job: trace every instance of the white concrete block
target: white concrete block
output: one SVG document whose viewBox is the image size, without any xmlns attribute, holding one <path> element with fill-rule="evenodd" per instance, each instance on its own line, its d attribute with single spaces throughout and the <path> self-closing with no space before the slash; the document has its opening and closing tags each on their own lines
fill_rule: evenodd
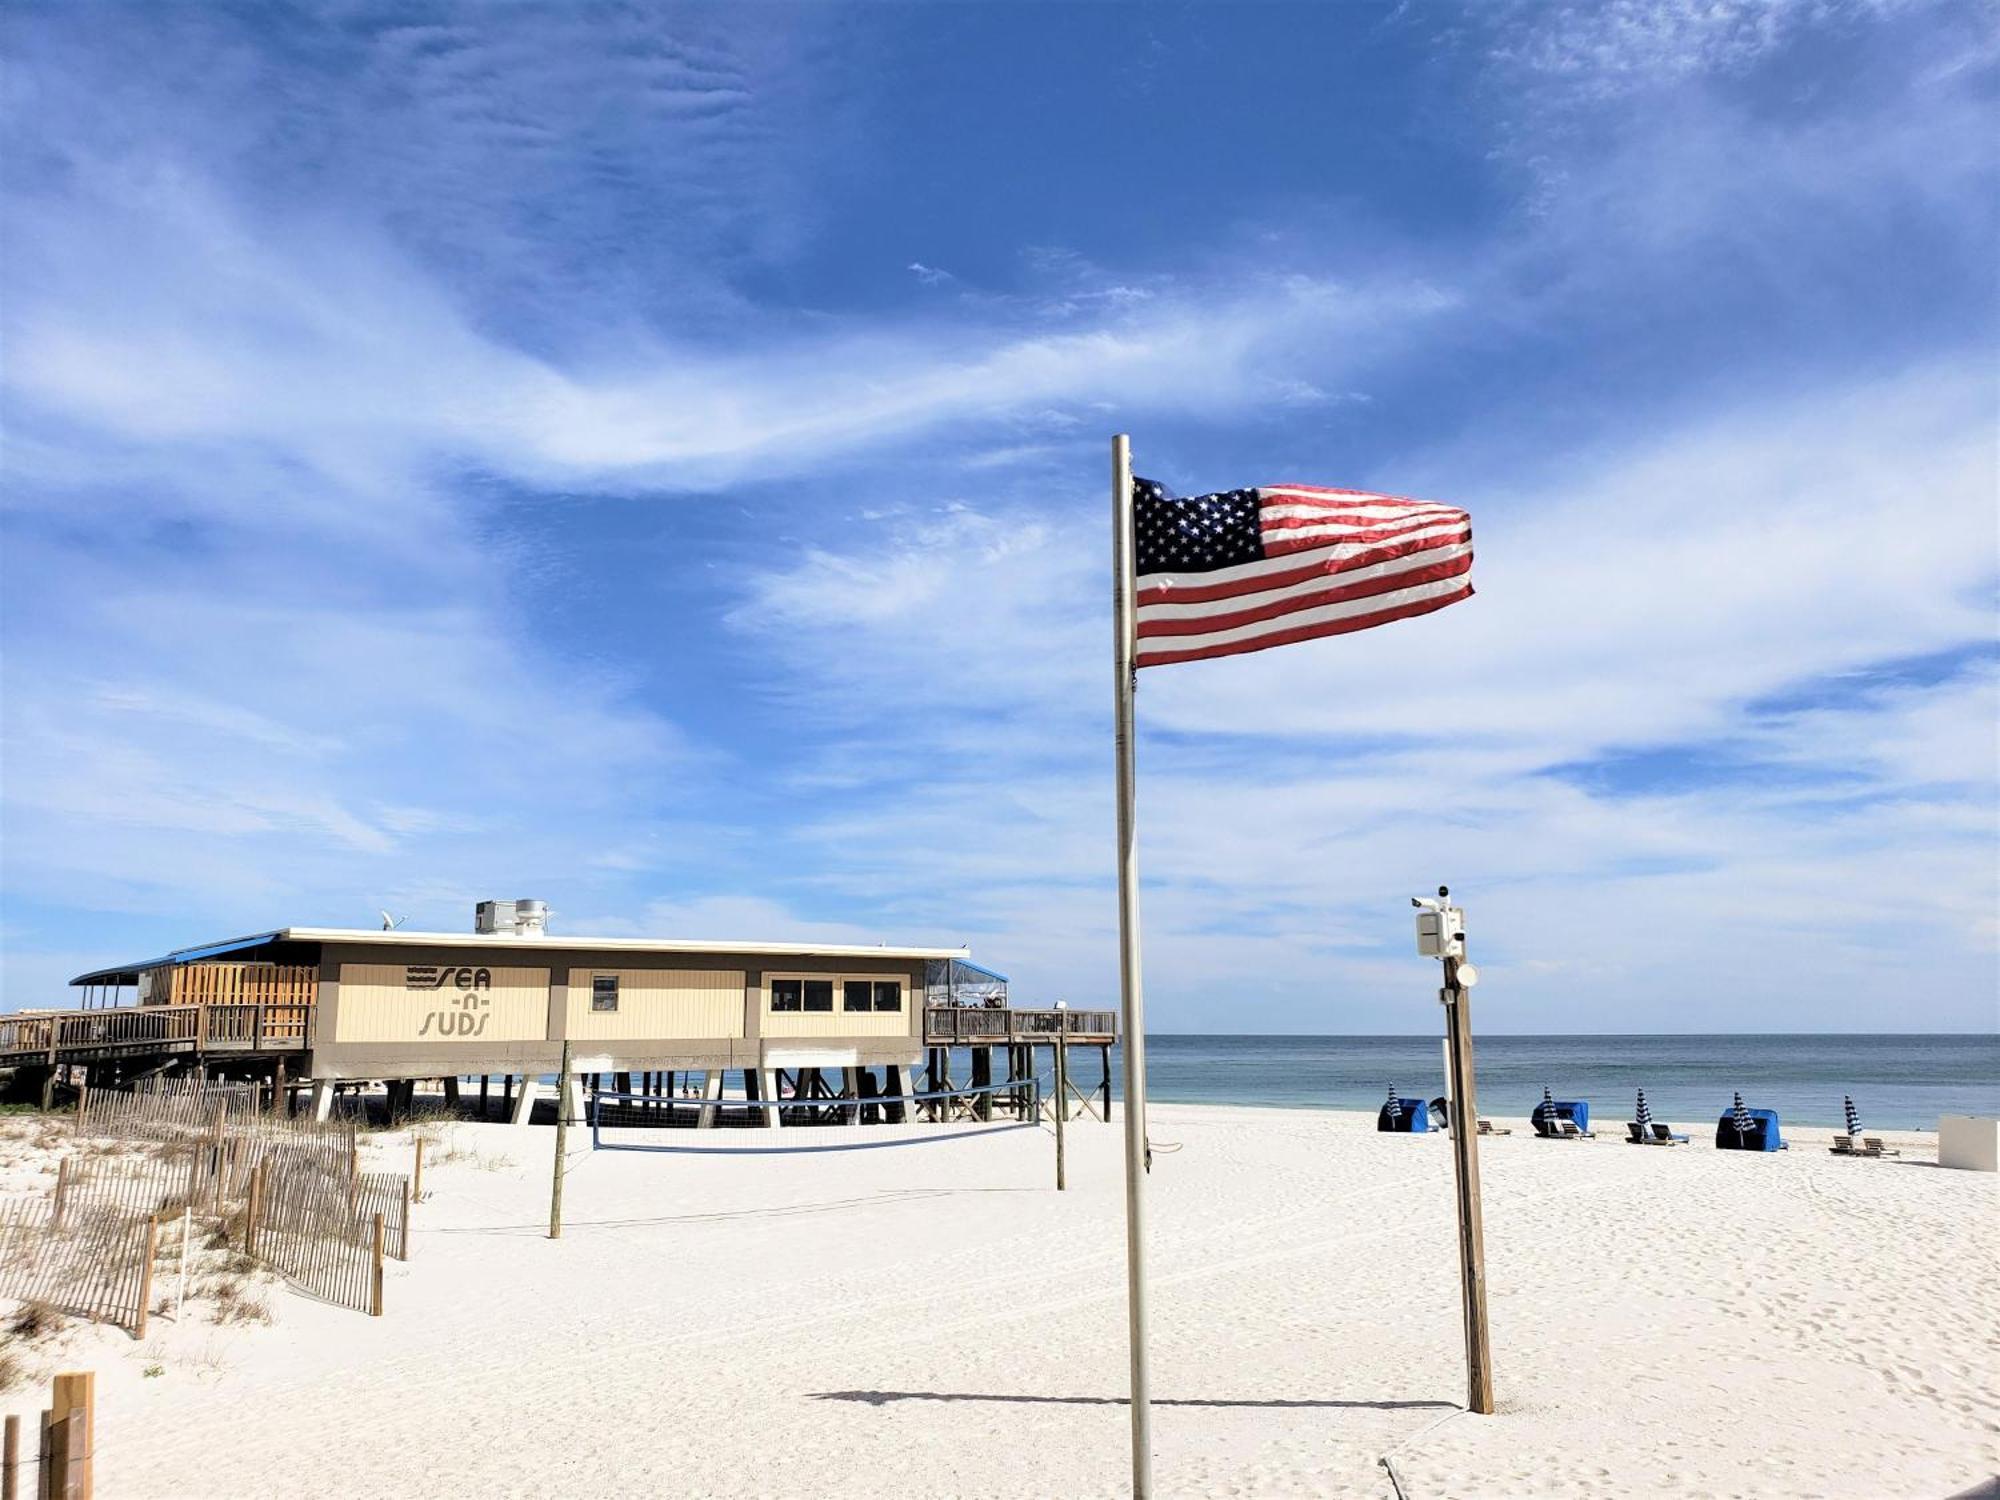
<svg viewBox="0 0 2000 1500">
<path fill-rule="evenodd" d="M 2000 1119 L 1947 1115 L 1940 1118 L 1938 1140 L 1938 1164 L 1943 1167 L 2000 1173 Z"/>
</svg>

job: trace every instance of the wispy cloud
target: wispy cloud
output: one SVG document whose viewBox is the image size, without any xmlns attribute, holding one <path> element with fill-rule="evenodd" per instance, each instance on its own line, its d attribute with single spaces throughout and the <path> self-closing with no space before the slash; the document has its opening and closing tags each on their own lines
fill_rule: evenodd
<svg viewBox="0 0 2000 1500">
<path fill-rule="evenodd" d="M 3 106 L 21 142 L 0 201 L 15 232 L 5 304 L 8 991 L 27 1000 L 103 926 L 177 941 L 202 925 L 397 912 L 454 926 L 468 894 L 549 893 L 576 924 L 718 935 L 971 938 L 1037 992 L 1099 998 L 1111 989 L 1102 434 L 1135 427 L 1149 471 L 1180 485 L 1318 477 L 1452 497 L 1479 517 L 1481 596 L 1459 611 L 1352 641 L 1146 675 L 1143 827 L 1157 1015 L 1164 1025 L 1380 1027 L 1414 982 L 1385 903 L 1446 878 L 1474 893 L 1499 992 L 1535 1025 L 1881 1024 L 1884 997 L 1919 992 L 1933 1024 L 1981 1024 L 1973 975 L 1991 973 L 1994 474 L 1991 266 L 1990 24 L 1921 25 L 1896 7 L 1623 4 L 1469 11 L 1459 18 L 1460 112 L 1354 138 L 1399 163 L 1412 137 L 1463 134 L 1491 159 L 1427 200 L 1319 201 L 1303 167 L 1292 199 L 1233 201 L 1200 229 L 1081 223 L 1079 245 L 937 243 L 899 273 L 871 239 L 851 305 L 817 262 L 816 231 L 868 150 L 857 32 L 813 14 L 580 16 L 445 6 L 413 27 L 303 9 L 281 45 L 241 12 L 134 12 L 126 26 L 16 25 L 25 87 Z M 1860 36 L 1836 88 L 1791 87 L 1802 40 Z M 1885 291 L 1879 269 L 1909 259 L 1941 285 Z M 595 508 L 648 500 L 649 532 Z"/>
</svg>

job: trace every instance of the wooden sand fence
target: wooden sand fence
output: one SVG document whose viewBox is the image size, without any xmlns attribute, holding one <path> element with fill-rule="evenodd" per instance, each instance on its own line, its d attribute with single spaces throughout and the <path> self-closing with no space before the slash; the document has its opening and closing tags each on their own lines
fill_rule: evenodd
<svg viewBox="0 0 2000 1500">
<path fill-rule="evenodd" d="M 93 1090 L 79 1101 L 75 1133 L 99 1140 L 170 1142 L 214 1131 L 219 1123 L 257 1114 L 260 1092 L 255 1084 L 203 1084 L 196 1080 L 154 1080 L 154 1087 L 141 1091 Z"/>
<path fill-rule="evenodd" d="M 348 1176 L 326 1171 L 320 1163 L 305 1160 L 267 1172 L 259 1192 L 252 1253 L 302 1292 L 333 1304 L 380 1316 L 384 1258 L 409 1258 L 410 1179 L 403 1174 L 365 1173 Z"/>
<path fill-rule="evenodd" d="M 117 1202 L 79 1190 L 59 1207 L 53 1195 L 0 1202 L 0 1295 L 46 1305 L 58 1311 L 127 1328 L 137 1337 L 144 1337 L 153 1261 L 159 1234 L 158 1216 L 134 1214 Z"/>
<path fill-rule="evenodd" d="M 182 1220 L 183 1237 L 195 1227 L 270 1268 L 307 1295 L 378 1316 L 382 1310 L 383 1259 L 408 1259 L 412 1184 L 404 1174 L 360 1173 L 355 1125 L 259 1113 L 254 1086 L 189 1084 L 138 1092 L 93 1091 L 78 1109 L 79 1152 L 59 1163 L 57 1183 L 50 1194 L 0 1203 L 0 1294 L 46 1303 L 62 1311 L 124 1326 L 143 1338 L 162 1223 Z"/>
</svg>

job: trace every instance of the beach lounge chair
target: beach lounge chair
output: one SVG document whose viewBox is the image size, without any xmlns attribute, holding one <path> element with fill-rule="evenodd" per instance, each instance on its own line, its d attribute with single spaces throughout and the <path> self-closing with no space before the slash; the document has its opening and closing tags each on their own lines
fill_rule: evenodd
<svg viewBox="0 0 2000 1500">
<path fill-rule="evenodd" d="M 1566 1117 L 1557 1119 L 1554 1123 L 1554 1139 L 1575 1139 L 1594 1138 L 1594 1132 L 1581 1129 L 1575 1120 Z"/>
<path fill-rule="evenodd" d="M 1882 1138 L 1876 1137 L 1864 1137 L 1859 1151 L 1853 1154 L 1869 1157 L 1900 1156 L 1900 1150 L 1886 1150 Z"/>
<path fill-rule="evenodd" d="M 1511 1128 L 1496 1128 L 1489 1119 L 1482 1118 L 1477 1121 L 1477 1133 L 1481 1135 L 1511 1135 Z"/>
<path fill-rule="evenodd" d="M 1833 1154 L 1850 1155 L 1857 1154 L 1852 1136 L 1837 1134 L 1832 1139 L 1830 1149 Z"/>
<path fill-rule="evenodd" d="M 1672 1133 L 1670 1125 L 1663 1122 L 1654 1122 L 1651 1126 L 1653 1143 L 1661 1144 L 1688 1143 L 1689 1135 Z"/>
<path fill-rule="evenodd" d="M 1628 1122 L 1628 1134 L 1630 1143 L 1639 1144 L 1645 1144 L 1649 1142 L 1649 1136 L 1646 1130 L 1638 1121 Z"/>
</svg>

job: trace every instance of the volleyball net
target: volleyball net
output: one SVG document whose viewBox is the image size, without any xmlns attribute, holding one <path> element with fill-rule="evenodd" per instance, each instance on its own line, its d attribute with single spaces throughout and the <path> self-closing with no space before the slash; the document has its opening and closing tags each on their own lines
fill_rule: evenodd
<svg viewBox="0 0 2000 1500">
<path fill-rule="evenodd" d="M 670 1095 L 587 1089 L 587 1118 L 594 1150 L 777 1152 L 807 1150 L 849 1150 L 960 1138 L 967 1135 L 1036 1128 L 1041 1116 L 1043 1081 L 1030 1077 L 980 1085 L 896 1094 L 783 1093 L 770 1099 L 688 1093 Z M 754 1145 L 739 1136 L 726 1144 L 717 1140 L 714 1131 L 769 1131 Z M 781 1137 L 790 1130 L 811 1130 L 787 1143 Z"/>
</svg>

